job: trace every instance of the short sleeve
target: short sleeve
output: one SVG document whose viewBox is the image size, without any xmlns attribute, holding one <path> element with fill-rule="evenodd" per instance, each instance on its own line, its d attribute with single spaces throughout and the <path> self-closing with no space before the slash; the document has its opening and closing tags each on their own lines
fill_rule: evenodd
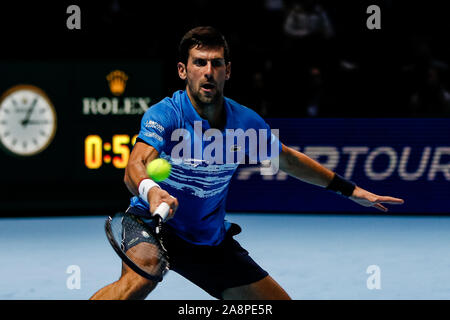
<svg viewBox="0 0 450 320">
<path fill-rule="evenodd" d="M 259 121 L 260 123 L 260 134 L 258 138 L 258 162 L 275 158 L 280 154 L 282 149 L 282 145 L 279 139 L 279 129 L 272 129 L 261 117 Z"/>
<path fill-rule="evenodd" d="M 159 102 L 148 109 L 142 118 L 141 123 L 140 131 L 137 138 L 152 146 L 160 153 L 165 147 L 170 140 L 171 134 L 174 129 L 176 121 L 176 114 L 172 107 L 166 103 Z"/>
<path fill-rule="evenodd" d="M 260 162 L 265 160 L 269 160 L 276 157 L 280 154 L 282 149 L 282 145 L 279 139 L 279 130 L 271 128 L 265 121 L 264 119 L 251 109 L 246 109 L 246 113 L 245 118 L 247 119 L 245 127 L 246 127 L 246 130 L 256 130 L 257 140 L 257 148 L 254 148 L 252 143 L 250 143 L 250 147 L 246 149 L 246 153 L 250 160 Z"/>
</svg>

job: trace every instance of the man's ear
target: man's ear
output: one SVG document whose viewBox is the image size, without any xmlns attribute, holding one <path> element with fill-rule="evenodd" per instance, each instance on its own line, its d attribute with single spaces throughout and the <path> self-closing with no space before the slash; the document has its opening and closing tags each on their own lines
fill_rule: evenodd
<svg viewBox="0 0 450 320">
<path fill-rule="evenodd" d="M 177 67 L 179 76 L 182 80 L 186 80 L 187 76 L 187 72 L 185 64 L 181 62 L 178 62 Z"/>
<path fill-rule="evenodd" d="M 231 76 L 231 62 L 228 62 L 226 66 L 226 78 L 224 79 L 229 80 Z"/>
</svg>

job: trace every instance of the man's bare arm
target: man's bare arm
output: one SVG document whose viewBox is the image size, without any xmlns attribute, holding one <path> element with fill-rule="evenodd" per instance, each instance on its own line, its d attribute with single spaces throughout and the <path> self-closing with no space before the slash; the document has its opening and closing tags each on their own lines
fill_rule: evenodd
<svg viewBox="0 0 450 320">
<path fill-rule="evenodd" d="M 146 169 L 147 164 L 158 157 L 159 155 L 158 151 L 153 147 L 142 142 L 136 142 L 131 153 L 126 169 L 125 168 L 124 182 L 131 193 L 136 196 L 139 196 L 139 184 L 145 179 L 149 179 Z M 148 202 L 150 206 L 150 212 L 153 213 L 158 206 L 163 202 L 166 202 L 171 208 L 167 219 L 172 218 L 178 207 L 178 200 L 170 195 L 168 192 L 158 187 L 154 187 L 149 190 L 147 199 L 143 199 Z"/>
<path fill-rule="evenodd" d="M 335 173 L 304 154 L 282 144 L 282 151 L 279 158 L 280 164 L 280 169 L 284 171 L 289 175 L 308 183 L 327 188 L 335 176 Z M 357 186 L 356 186 L 350 196 L 349 194 L 349 199 L 363 206 L 370 207 L 374 207 L 385 212 L 389 210 L 381 203 L 394 204 L 403 204 L 405 200 L 388 196 L 380 196 L 367 191 Z"/>
<path fill-rule="evenodd" d="M 330 183 L 335 173 L 304 154 L 282 144 L 282 150 L 279 158 L 280 164 L 280 169 L 291 176 L 311 184 L 323 187 L 327 187 Z"/>
<path fill-rule="evenodd" d="M 149 178 L 146 172 L 146 165 L 159 156 L 158 151 L 153 147 L 141 142 L 136 142 L 131 153 L 127 166 L 125 170 L 124 181 L 127 187 L 132 194 L 139 197 L 138 185 L 144 179 Z"/>
</svg>

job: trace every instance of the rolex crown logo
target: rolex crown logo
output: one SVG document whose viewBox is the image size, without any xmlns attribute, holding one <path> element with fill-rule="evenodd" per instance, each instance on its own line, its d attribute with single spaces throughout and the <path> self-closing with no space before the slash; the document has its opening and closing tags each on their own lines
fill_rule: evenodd
<svg viewBox="0 0 450 320">
<path fill-rule="evenodd" d="M 110 90 L 113 95 L 118 96 L 122 95 L 125 89 L 127 80 L 128 80 L 128 76 L 122 71 L 118 70 L 113 71 L 107 75 L 106 79 L 108 80 Z"/>
</svg>

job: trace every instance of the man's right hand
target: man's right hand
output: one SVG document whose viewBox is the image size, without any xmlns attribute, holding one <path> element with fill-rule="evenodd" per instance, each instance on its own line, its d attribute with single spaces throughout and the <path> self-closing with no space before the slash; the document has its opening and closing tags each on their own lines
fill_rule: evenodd
<svg viewBox="0 0 450 320">
<path fill-rule="evenodd" d="M 172 219 L 178 207 L 178 201 L 175 197 L 171 196 L 168 192 L 156 186 L 152 188 L 151 188 L 148 193 L 148 202 L 150 205 L 150 211 L 152 215 L 153 215 L 156 209 L 161 203 L 166 202 L 169 206 L 170 207 L 169 214 L 166 220 Z"/>
</svg>

